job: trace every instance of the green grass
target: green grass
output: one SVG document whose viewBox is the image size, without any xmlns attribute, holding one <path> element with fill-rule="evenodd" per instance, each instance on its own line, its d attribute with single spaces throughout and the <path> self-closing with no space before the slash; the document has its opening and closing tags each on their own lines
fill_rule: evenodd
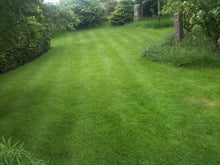
<svg viewBox="0 0 220 165">
<path fill-rule="evenodd" d="M 173 17 L 161 17 L 161 19 L 159 22 L 156 17 L 151 17 L 153 18 L 145 18 L 138 22 L 132 23 L 134 24 L 130 24 L 130 26 L 136 27 L 142 29 L 157 29 L 164 28 L 173 27 L 174 25 Z"/>
<path fill-rule="evenodd" d="M 179 67 L 186 67 L 193 66 L 208 67 L 206 66 L 213 67 L 220 67 L 220 51 L 213 52 L 213 46 L 211 41 L 205 38 L 203 34 L 195 28 L 191 34 L 189 34 L 185 33 L 183 41 L 180 43 L 176 44 L 175 37 L 176 36 L 172 33 L 167 36 L 163 42 L 157 43 L 153 45 L 146 47 L 144 51 L 143 52 L 143 56 L 152 61 L 157 62 L 164 64 L 167 64 Z"/>
<path fill-rule="evenodd" d="M 52 49 L 47 53 L 34 61 L 6 74 L 0 75 L 0 136 L 13 137 L 13 141 L 23 141 L 28 150 L 39 158 L 44 160 L 50 165 L 100 165 L 112 165 L 117 164 L 121 165 L 162 164 L 220 164 L 220 68 L 214 67 L 178 68 L 154 63 L 143 58 L 141 52 L 144 48 L 161 40 L 164 35 L 173 31 L 171 28 L 142 30 L 128 25 L 123 27 L 106 27 L 59 34 L 52 42 Z"/>
</svg>

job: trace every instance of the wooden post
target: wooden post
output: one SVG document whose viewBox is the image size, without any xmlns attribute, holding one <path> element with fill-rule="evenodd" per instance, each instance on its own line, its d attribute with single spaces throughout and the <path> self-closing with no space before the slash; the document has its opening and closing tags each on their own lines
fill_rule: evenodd
<svg viewBox="0 0 220 165">
<path fill-rule="evenodd" d="M 141 5 L 139 4 L 135 4 L 134 7 L 134 22 L 135 22 L 139 21 L 140 17 L 140 9 Z"/>
<path fill-rule="evenodd" d="M 183 28 L 182 14 L 180 13 L 175 13 L 174 16 L 174 20 L 175 34 L 176 41 L 177 43 L 182 41 L 184 37 Z"/>
</svg>

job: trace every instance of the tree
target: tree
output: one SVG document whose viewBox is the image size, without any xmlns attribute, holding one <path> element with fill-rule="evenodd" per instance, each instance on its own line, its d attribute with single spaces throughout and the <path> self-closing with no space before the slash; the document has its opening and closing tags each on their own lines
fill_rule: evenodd
<svg viewBox="0 0 220 165">
<path fill-rule="evenodd" d="M 194 20 L 197 24 L 201 26 L 207 37 L 209 37 L 213 43 L 213 47 L 214 51 L 220 50 L 219 49 L 218 41 L 220 37 L 220 2 L 216 0 L 204 1 L 206 0 L 202 0 L 198 2 L 198 11 L 194 16 L 193 14 L 192 20 Z"/>
<path fill-rule="evenodd" d="M 158 14 L 157 18 L 160 23 L 161 11 L 161 1 L 159 0 L 157 0 L 158 8 Z"/>
<path fill-rule="evenodd" d="M 151 16 L 155 14 L 157 15 L 158 22 L 159 20 L 160 22 L 161 14 L 161 8 L 166 2 L 166 0 L 135 0 L 135 2 L 141 4 L 141 16 L 143 19 L 144 15 Z M 143 11 L 145 10 L 150 10 L 148 11 Z"/>
<path fill-rule="evenodd" d="M 123 24 L 128 23 L 132 21 L 133 21 L 134 10 L 133 6 L 133 2 L 130 0 L 121 0 L 119 4 L 116 6 L 115 10 L 112 14 L 111 19 L 111 24 L 114 25 L 125 25 Z"/>
<path fill-rule="evenodd" d="M 104 4 L 104 7 L 105 5 L 107 15 L 109 15 L 113 12 L 115 11 L 115 7 L 117 6 L 117 0 L 106 0 Z"/>
<path fill-rule="evenodd" d="M 56 5 L 48 3 L 49 4 L 44 5 L 43 12 L 44 10 L 45 19 L 45 23 L 49 24 L 56 29 L 67 31 L 71 31 L 75 30 L 80 22 L 78 18 L 74 12 L 73 13 L 73 8 L 69 5 L 65 5 L 65 3 L 61 3 L 58 5 Z"/>
<path fill-rule="evenodd" d="M 192 5 L 185 2 L 184 4 L 184 0 L 178 0 L 176 1 L 170 1 L 165 5 L 163 7 L 162 13 L 166 15 L 166 14 L 170 14 L 174 15 L 174 13 L 179 12 L 183 15 L 183 26 L 185 30 L 189 33 L 191 32 L 193 27 L 194 27 L 195 24 L 196 23 L 191 20 L 192 16 L 196 14 L 198 10 L 198 9 L 193 6 Z"/>
<path fill-rule="evenodd" d="M 179 11 L 183 13 L 184 19 L 184 27 L 188 32 L 192 32 L 191 31 L 194 26 L 194 25 L 198 25 L 202 27 L 203 31 L 206 35 L 212 42 L 214 51 L 217 51 L 219 48 L 218 41 L 220 37 L 220 1 L 218 0 L 208 0 L 210 1 L 204 0 L 199 0 L 201 1 L 193 0 L 188 0 L 184 1 L 182 0 L 178 0 L 174 2 L 170 1 L 165 7 L 164 6 L 163 13 L 173 13 Z"/>
<path fill-rule="evenodd" d="M 80 21 L 79 27 L 84 27 L 90 25 L 95 25 L 99 24 L 102 20 L 103 15 L 104 17 L 105 10 L 103 4 L 99 1 L 101 0 L 69 0 L 70 2 L 69 6 L 70 5 L 72 5 L 74 13 L 77 15 Z"/>
</svg>

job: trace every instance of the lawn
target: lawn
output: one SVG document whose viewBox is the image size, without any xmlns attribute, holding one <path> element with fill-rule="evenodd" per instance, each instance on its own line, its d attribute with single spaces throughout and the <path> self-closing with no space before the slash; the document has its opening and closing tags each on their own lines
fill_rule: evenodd
<svg viewBox="0 0 220 165">
<path fill-rule="evenodd" d="M 193 67 L 179 68 L 151 62 L 142 57 L 142 50 L 162 39 L 164 35 L 173 31 L 173 28 L 153 29 L 143 29 L 128 25 L 123 27 L 112 27 L 108 26 L 59 34 L 52 41 L 52 49 L 34 61 L 6 74 L 0 75 L 0 135 L 7 138 L 12 137 L 14 141 L 21 141 L 25 143 L 26 149 L 33 153 L 39 158 L 44 160 L 50 165 L 140 165 L 144 164 L 148 165 L 161 164 L 173 165 L 180 164 L 214 164 L 220 164 L 220 67 Z"/>
</svg>

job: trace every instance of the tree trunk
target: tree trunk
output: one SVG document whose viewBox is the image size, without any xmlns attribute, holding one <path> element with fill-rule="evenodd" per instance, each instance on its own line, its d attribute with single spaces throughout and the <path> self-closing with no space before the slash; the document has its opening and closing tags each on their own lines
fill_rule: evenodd
<svg viewBox="0 0 220 165">
<path fill-rule="evenodd" d="M 218 39 L 215 39 L 213 42 L 213 47 L 215 52 L 219 50 Z"/>
<path fill-rule="evenodd" d="M 143 5 L 143 0 L 141 0 L 141 12 L 140 10 L 141 14 L 141 18 L 143 18 L 143 7 L 144 3 Z"/>
<path fill-rule="evenodd" d="M 161 5 L 160 0 L 158 0 L 158 14 L 157 18 L 160 23 L 161 11 Z"/>
</svg>

